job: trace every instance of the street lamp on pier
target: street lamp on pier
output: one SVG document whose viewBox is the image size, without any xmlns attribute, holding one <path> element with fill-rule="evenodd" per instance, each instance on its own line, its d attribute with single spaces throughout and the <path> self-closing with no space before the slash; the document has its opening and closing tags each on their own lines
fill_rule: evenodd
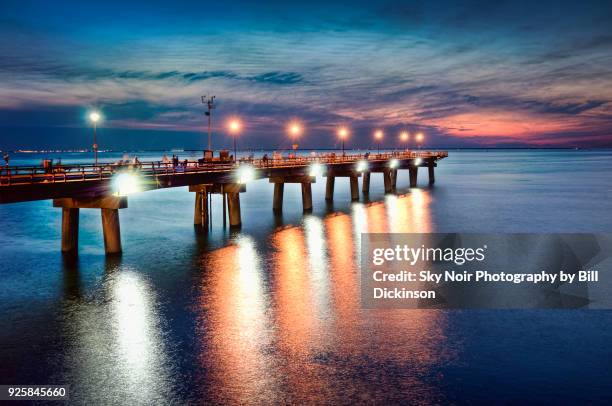
<svg viewBox="0 0 612 406">
<path fill-rule="evenodd" d="M 303 130 L 301 125 L 298 121 L 293 121 L 288 124 L 287 130 L 289 134 L 292 139 L 296 139 L 301 135 Z"/>
<path fill-rule="evenodd" d="M 237 136 L 241 130 L 242 128 L 242 124 L 240 120 L 238 119 L 231 119 L 228 124 L 228 128 L 233 137 L 234 155 L 234 161 L 237 161 L 237 144 L 236 140 Z"/>
<path fill-rule="evenodd" d="M 101 114 L 97 111 L 91 111 L 88 116 L 89 121 L 93 124 L 93 146 L 92 144 L 94 155 L 94 160 L 96 167 L 98 164 L 98 156 L 97 133 L 97 123 L 102 119 Z"/>
<path fill-rule="evenodd" d="M 407 150 L 408 148 L 409 133 L 406 131 L 402 131 L 400 134 L 400 140 L 403 144 L 404 145 L 404 149 Z"/>
<path fill-rule="evenodd" d="M 417 144 L 419 149 L 421 149 L 423 140 L 424 140 L 424 136 L 422 132 L 420 132 L 416 134 L 416 138 Z"/>
<path fill-rule="evenodd" d="M 298 148 L 297 139 L 302 135 L 303 129 L 302 125 L 297 121 L 291 121 L 287 126 L 287 132 L 293 143 L 292 147 L 293 149 L 297 149 Z"/>
<path fill-rule="evenodd" d="M 349 133 L 348 129 L 345 127 L 340 127 L 338 130 L 337 134 L 340 139 L 341 139 L 342 147 L 342 155 L 344 158 L 345 154 L 345 139 L 348 137 Z"/>
<path fill-rule="evenodd" d="M 374 135 L 375 138 L 377 142 L 378 152 L 379 156 L 380 154 L 380 143 L 384 136 L 384 134 L 382 130 L 377 130 Z"/>
</svg>

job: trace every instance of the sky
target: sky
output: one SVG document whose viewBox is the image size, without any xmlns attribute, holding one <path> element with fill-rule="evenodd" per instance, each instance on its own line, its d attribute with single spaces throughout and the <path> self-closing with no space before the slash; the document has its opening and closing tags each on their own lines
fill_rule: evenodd
<svg viewBox="0 0 612 406">
<path fill-rule="evenodd" d="M 91 127 L 86 112 L 99 108 L 104 118 L 99 128 L 99 148 L 126 149 L 203 148 L 207 142 L 205 109 L 200 96 L 216 95 L 217 107 L 213 114 L 213 146 L 218 148 L 232 145 L 226 126 L 230 117 L 239 117 L 243 124 L 238 148 L 289 148 L 293 142 L 287 135 L 287 123 L 298 119 L 305 128 L 298 145 L 304 148 L 338 148 L 337 127 L 344 126 L 351 131 L 347 147 L 369 147 L 375 145 L 373 134 L 378 128 L 384 131 L 383 147 L 400 147 L 399 131 L 423 132 L 425 147 L 612 147 L 612 1 L 509 1 L 304 1 L 211 2 L 197 1 L 52 1 L 3 0 L 0 9 L 0 149 L 87 148 L 91 145 Z"/>
</svg>

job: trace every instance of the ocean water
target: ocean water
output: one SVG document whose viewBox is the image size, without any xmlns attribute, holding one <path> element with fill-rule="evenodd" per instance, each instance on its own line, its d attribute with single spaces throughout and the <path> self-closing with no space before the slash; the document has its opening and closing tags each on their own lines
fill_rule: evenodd
<svg viewBox="0 0 612 406">
<path fill-rule="evenodd" d="M 74 404 L 260 403 L 379 403 L 398 402 L 430 404 L 445 402 L 560 403 L 611 402 L 612 311 L 580 310 L 364 310 L 360 308 L 358 248 L 361 232 L 612 232 L 612 151 L 534 150 L 495 150 L 487 151 L 453 151 L 437 167 L 435 187 L 427 187 L 427 171 L 420 171 L 419 188 L 408 189 L 408 171 L 400 171 L 397 195 L 383 195 L 382 175 L 373 173 L 369 200 L 351 203 L 347 179 L 337 179 L 334 204 L 325 204 L 323 177 L 313 185 L 313 213 L 302 215 L 299 185 L 286 185 L 283 215 L 272 214 L 272 185 L 263 180 L 250 183 L 241 198 L 243 227 L 238 232 L 222 228 L 220 198 L 213 198 L 213 228 L 207 232 L 192 227 L 194 196 L 184 188 L 157 190 L 129 196 L 129 208 L 120 211 L 123 252 L 121 258 L 105 258 L 99 210 L 81 210 L 78 260 L 66 260 L 60 253 L 61 211 L 45 201 L 0 205 L 0 384 L 67 384 Z M 13 154 L 11 164 L 36 164 L 43 155 Z M 63 154 L 63 162 L 87 162 L 87 154 Z M 138 153 L 140 160 L 160 159 L 162 153 Z M 117 159 L 121 154 L 103 154 L 103 159 Z"/>
</svg>

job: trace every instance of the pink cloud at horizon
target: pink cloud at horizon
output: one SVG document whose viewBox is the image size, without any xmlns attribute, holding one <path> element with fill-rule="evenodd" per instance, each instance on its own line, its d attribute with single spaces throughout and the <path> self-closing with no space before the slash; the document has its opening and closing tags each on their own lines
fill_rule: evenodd
<svg viewBox="0 0 612 406">
<path fill-rule="evenodd" d="M 489 139 L 493 142 L 504 141 L 528 143 L 536 145 L 568 143 L 569 138 L 555 139 L 555 134 L 589 132 L 597 125 L 591 125 L 581 116 L 554 116 L 524 112 L 508 111 L 496 111 L 484 110 L 479 112 L 462 113 L 441 118 L 425 121 L 424 124 L 438 128 L 452 137 L 478 139 L 485 142 Z"/>
</svg>

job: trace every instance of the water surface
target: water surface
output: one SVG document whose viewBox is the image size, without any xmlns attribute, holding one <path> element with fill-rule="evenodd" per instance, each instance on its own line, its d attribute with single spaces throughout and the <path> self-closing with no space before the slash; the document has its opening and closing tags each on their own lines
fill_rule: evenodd
<svg viewBox="0 0 612 406">
<path fill-rule="evenodd" d="M 124 255 L 119 258 L 104 258 L 99 210 L 81 210 L 79 258 L 75 261 L 64 260 L 59 252 L 61 211 L 47 201 L 0 205 L 0 375 L 4 384 L 70 384 L 72 402 L 119 404 L 130 398 L 131 404 L 180 403 L 274 403 L 300 402 L 359 403 L 408 401 L 426 404 L 467 401 L 542 402 L 611 401 L 611 311 L 577 310 L 501 311 L 361 310 L 359 302 L 359 240 L 362 232 L 612 232 L 612 152 L 608 151 L 454 151 L 438 166 L 435 187 L 427 187 L 426 171 L 420 172 L 419 189 L 408 189 L 408 171 L 399 172 L 398 195 L 383 195 L 382 175 L 373 173 L 370 200 L 351 204 L 348 179 L 337 180 L 334 204 L 325 204 L 323 177 L 313 187 L 313 214 L 302 215 L 299 185 L 286 185 L 283 215 L 272 215 L 272 185 L 263 180 L 249 184 L 241 197 L 243 228 L 232 232 L 222 227 L 220 200 L 213 199 L 213 228 L 207 233 L 192 227 L 194 196 L 186 188 L 166 189 L 129 196 L 129 208 L 120 212 Z M 27 154 L 13 156 L 11 164 L 35 164 L 42 156 Z M 87 161 L 88 155 L 63 153 L 63 162 Z M 139 153 L 142 161 L 162 154 Z"/>
</svg>

